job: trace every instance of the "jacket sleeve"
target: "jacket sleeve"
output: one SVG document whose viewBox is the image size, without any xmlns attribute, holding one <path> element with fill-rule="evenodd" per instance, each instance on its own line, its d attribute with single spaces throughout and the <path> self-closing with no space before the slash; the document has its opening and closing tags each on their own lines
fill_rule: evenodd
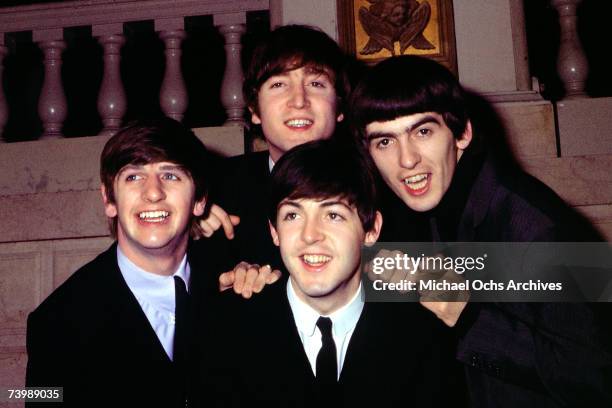
<svg viewBox="0 0 612 408">
<path fill-rule="evenodd" d="M 67 381 L 66 374 L 69 362 L 62 358 L 64 346 L 63 342 L 59 338 L 63 333 L 62 329 L 52 322 L 55 320 L 38 311 L 34 311 L 28 316 L 26 345 L 27 347 L 28 359 L 26 373 L 26 387 L 64 387 Z M 46 403 L 36 402 L 34 403 L 26 403 L 26 407 L 44 407 L 63 406 L 63 403 Z"/>
<path fill-rule="evenodd" d="M 582 303 L 485 303 L 470 305 L 458 326 L 460 339 L 457 358 L 465 364 L 494 377 L 547 394 L 562 406 L 588 406 L 595 407 L 612 406 L 612 359 L 609 336 L 602 331 L 601 312 L 603 308 L 597 310 L 592 306 L 607 306 Z"/>
</svg>

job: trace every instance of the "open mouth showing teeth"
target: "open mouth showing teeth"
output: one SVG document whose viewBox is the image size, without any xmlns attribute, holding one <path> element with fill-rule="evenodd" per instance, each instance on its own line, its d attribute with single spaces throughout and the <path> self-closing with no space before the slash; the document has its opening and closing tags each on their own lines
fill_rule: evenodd
<svg viewBox="0 0 612 408">
<path fill-rule="evenodd" d="M 165 211 L 144 211 L 146 212 L 142 212 L 138 215 L 140 219 L 149 222 L 161 222 L 165 220 L 169 215 L 169 212 Z"/>
<path fill-rule="evenodd" d="M 426 186 L 427 182 L 428 182 L 429 174 L 419 174 L 414 176 L 408 177 L 403 180 L 404 184 L 411 189 L 416 190 L 422 189 L 422 188 Z"/>
<path fill-rule="evenodd" d="M 328 262 L 333 258 L 329 257 L 331 256 L 321 255 L 306 254 L 302 256 L 303 261 L 307 264 L 313 266 L 320 266 Z"/>
<path fill-rule="evenodd" d="M 312 125 L 313 121 L 306 119 L 292 119 L 294 120 L 289 120 L 285 122 L 286 125 L 292 127 L 300 128 L 305 127 Z"/>
</svg>

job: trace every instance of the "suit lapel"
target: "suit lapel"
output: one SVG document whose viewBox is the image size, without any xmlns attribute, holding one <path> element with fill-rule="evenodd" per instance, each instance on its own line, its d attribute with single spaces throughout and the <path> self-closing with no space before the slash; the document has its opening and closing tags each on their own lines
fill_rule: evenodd
<svg viewBox="0 0 612 408">
<path fill-rule="evenodd" d="M 493 162 L 490 157 L 487 157 L 478 176 L 474 181 L 474 185 L 469 195 L 466 206 L 459 223 L 457 234 L 457 241 L 472 242 L 475 238 L 475 232 L 477 228 L 484 220 L 488 212 L 497 189 L 499 185 L 496 178 L 496 172 L 494 168 Z"/>
<path fill-rule="evenodd" d="M 414 350 L 414 342 L 412 337 L 403 325 L 409 325 L 413 327 L 419 327 L 418 317 L 411 313 L 407 304 L 391 303 L 378 303 L 366 302 L 363 310 L 349 343 L 339 381 L 342 386 L 351 386 L 364 383 L 364 373 L 385 372 L 391 374 L 399 369 L 406 373 L 415 372 L 417 358 L 406 358 L 407 350 Z"/>
<path fill-rule="evenodd" d="M 293 314 L 285 291 L 283 289 L 282 298 L 282 311 L 278 327 L 284 328 L 284 333 L 279 334 L 284 343 L 283 349 L 286 350 L 286 356 L 281 356 L 284 365 L 288 371 L 292 371 L 297 378 L 302 378 L 312 383 L 315 379 L 314 374 L 300 338 Z M 287 333 L 287 328 L 289 329 Z"/>
<path fill-rule="evenodd" d="M 134 295 L 129 288 L 122 275 L 118 266 L 116 256 L 116 251 L 113 251 L 113 255 L 109 263 L 110 274 L 108 272 L 110 287 L 108 294 L 115 294 L 110 301 L 115 311 L 113 317 L 117 326 L 117 335 L 126 355 L 128 350 L 135 354 L 144 356 L 155 361 L 160 364 L 169 365 L 171 361 L 160 342 L 154 330 Z"/>
<path fill-rule="evenodd" d="M 368 348 L 368 342 L 372 340 L 367 337 L 372 334 L 372 328 L 370 327 L 372 322 L 371 309 L 371 304 L 366 302 L 349 343 L 345 357 L 342 370 L 340 374 L 339 381 L 342 385 L 353 380 L 354 375 L 359 375 L 361 368 L 364 364 L 364 358 L 367 358 Z"/>
</svg>

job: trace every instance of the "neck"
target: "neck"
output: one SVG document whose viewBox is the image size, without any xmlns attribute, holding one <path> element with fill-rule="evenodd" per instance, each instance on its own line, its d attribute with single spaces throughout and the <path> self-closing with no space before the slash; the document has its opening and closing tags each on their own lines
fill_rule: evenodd
<svg viewBox="0 0 612 408">
<path fill-rule="evenodd" d="M 350 302 L 358 291 L 360 283 L 360 274 L 356 273 L 353 278 L 343 283 L 328 295 L 317 297 L 308 296 L 300 290 L 294 290 L 298 298 L 311 307 L 321 315 L 327 316 L 338 310 Z M 291 282 L 294 288 L 298 286 L 291 276 Z"/>
<path fill-rule="evenodd" d="M 124 243 L 120 238 L 118 242 L 119 247 L 123 253 L 130 261 L 143 270 L 154 274 L 168 276 L 173 275 L 176 271 L 186 252 L 188 239 L 186 239 L 170 249 L 166 248 L 140 249 L 136 249 Z"/>
</svg>

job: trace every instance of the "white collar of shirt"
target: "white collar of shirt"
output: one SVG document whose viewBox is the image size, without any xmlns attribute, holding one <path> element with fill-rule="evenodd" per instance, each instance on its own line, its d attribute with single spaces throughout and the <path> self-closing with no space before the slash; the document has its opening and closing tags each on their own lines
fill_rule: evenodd
<svg viewBox="0 0 612 408">
<path fill-rule="evenodd" d="M 178 276 L 185 282 L 186 288 L 189 288 L 190 268 L 185 254 L 174 274 L 169 276 L 158 275 L 145 270 L 132 263 L 117 245 L 117 260 L 120 271 L 129 288 L 136 298 L 167 354 L 172 360 L 173 354 L 175 311 L 175 289 L 174 276 Z"/>
<path fill-rule="evenodd" d="M 355 327 L 363 309 L 364 303 L 363 289 L 360 282 L 358 290 L 347 304 L 325 317 L 329 317 L 332 321 L 332 329 L 334 336 L 342 336 Z M 314 335 L 317 321 L 321 314 L 300 299 L 295 292 L 290 279 L 287 284 L 287 296 L 299 331 L 310 337 Z"/>
<path fill-rule="evenodd" d="M 275 164 L 275 163 L 271 157 L 272 156 L 267 157 L 269 158 L 268 162 L 269 168 L 270 173 L 272 171 Z"/>
<path fill-rule="evenodd" d="M 287 286 L 287 295 L 299 336 L 313 373 L 316 377 L 316 359 L 322 343 L 320 330 L 316 326 L 316 322 L 321 315 L 297 296 L 289 278 Z M 345 358 L 351 338 L 364 306 L 364 293 L 361 283 L 359 288 L 351 300 L 344 306 L 327 316 L 332 320 L 332 335 L 336 346 L 337 354 L 338 380 L 340 376 Z"/>
</svg>

